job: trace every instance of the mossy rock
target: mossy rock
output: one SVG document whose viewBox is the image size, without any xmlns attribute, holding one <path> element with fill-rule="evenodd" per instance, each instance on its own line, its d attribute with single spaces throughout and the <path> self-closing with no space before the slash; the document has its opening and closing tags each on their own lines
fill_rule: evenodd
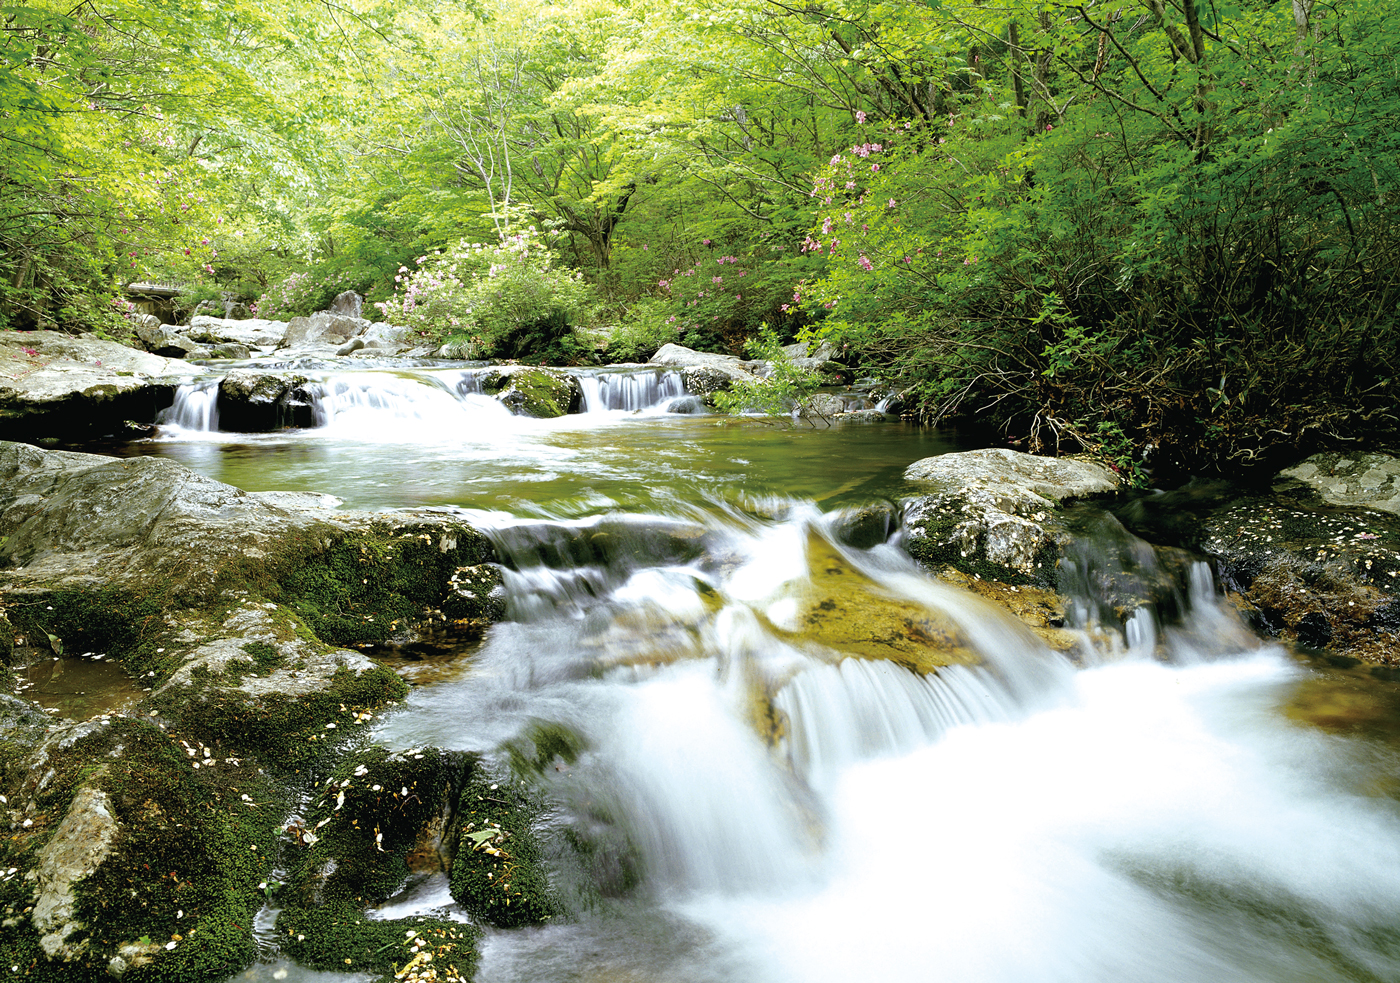
<svg viewBox="0 0 1400 983">
<path fill-rule="evenodd" d="M 432 967 L 439 981 L 471 981 L 478 961 L 479 930 L 467 924 L 423 916 L 389 920 L 370 919 L 362 909 L 343 901 L 319 906 L 283 909 L 276 922 L 282 951 L 302 965 L 320 971 L 373 973 L 385 982 L 413 977 L 409 965 Z M 431 956 L 431 962 L 424 959 L 423 952 Z"/>
<path fill-rule="evenodd" d="M 521 781 L 483 767 L 474 771 L 460 797 L 456 815 L 457 852 L 453 862 L 450 885 L 453 898 L 472 915 L 501 928 L 511 928 L 548 922 L 561 914 L 561 907 L 544 868 L 540 846 L 535 829 L 542 805 Z"/>
<path fill-rule="evenodd" d="M 482 534 L 462 523 L 386 522 L 326 539 L 316 535 L 301 535 L 287 546 L 276 568 L 256 586 L 272 600 L 292 606 L 321 640 L 335 645 L 376 644 L 419 623 L 446 601 L 457 597 L 451 582 L 460 569 L 479 565 L 493 554 Z"/>
<path fill-rule="evenodd" d="M 397 892 L 412 873 L 440 869 L 448 819 L 474 760 L 469 755 L 427 747 L 394 753 L 374 745 L 340 759 L 331 775 L 318 785 L 303 823 L 289 831 L 301 845 L 286 891 L 299 905 L 352 902 L 361 906 L 385 900 Z"/>
<path fill-rule="evenodd" d="M 85 725 L 45 749 L 19 788 L 8 784 L 10 801 L 26 801 L 31 825 L 4 843 L 7 864 L 37 873 L 38 881 L 16 878 L 23 890 L 6 883 L 5 903 L 10 907 L 36 905 L 34 918 L 23 918 L 0 944 L 0 956 L 30 978 L 75 981 L 110 979 L 114 973 L 131 980 L 194 983 L 223 980 L 256 958 L 251 921 L 265 899 L 262 889 L 275 858 L 277 824 L 282 813 L 278 794 L 251 764 L 206 756 L 204 747 L 168 734 L 147 720 L 118 718 L 100 726 Z M 101 841 L 74 867 L 73 855 L 90 847 L 75 836 Z M 91 834 L 81 822 L 93 816 L 102 820 Z M 24 897 L 37 883 L 42 893 Z"/>
<path fill-rule="evenodd" d="M 171 684 L 153 696 L 150 702 L 157 713 L 178 729 L 238 757 L 254 757 L 270 770 L 287 774 L 305 771 L 366 726 L 374 712 L 399 700 L 407 694 L 407 683 L 387 668 L 375 666 L 356 672 L 345 665 L 335 671 L 326 688 L 297 696 L 271 692 L 254 698 L 209 676 L 190 685 Z"/>
<path fill-rule="evenodd" d="M 516 414 L 540 418 L 554 418 L 579 411 L 582 398 L 581 389 L 576 379 L 570 376 L 541 369 L 523 369 L 511 371 L 507 384 L 496 397 Z"/>
</svg>

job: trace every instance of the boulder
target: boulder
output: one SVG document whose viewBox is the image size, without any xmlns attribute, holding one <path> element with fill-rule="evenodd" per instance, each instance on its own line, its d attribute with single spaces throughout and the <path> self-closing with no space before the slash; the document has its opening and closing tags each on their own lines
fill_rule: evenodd
<svg viewBox="0 0 1400 983">
<path fill-rule="evenodd" d="M 347 290 L 337 295 L 331 303 L 327 313 L 359 320 L 362 315 L 363 297 L 353 290 Z"/>
<path fill-rule="evenodd" d="M 1214 560 L 1223 584 L 1258 630 L 1325 651 L 1334 657 L 1394 669 L 1400 666 L 1400 521 L 1393 512 L 1362 506 L 1336 506 L 1322 497 L 1349 494 L 1324 484 L 1320 493 L 1317 486 L 1292 474 L 1298 469 L 1287 469 L 1269 490 L 1233 498 L 1207 512 L 1201 521 L 1199 549 Z"/>
<path fill-rule="evenodd" d="M 341 357 L 349 355 L 366 347 L 365 343 L 361 337 L 355 337 L 339 347 L 335 351 L 336 356 Z"/>
<path fill-rule="evenodd" d="M 1114 493 L 1120 489 L 1120 480 L 1110 469 L 1089 460 L 1041 457 L 1004 449 L 988 449 L 942 455 L 917 461 L 906 469 L 905 480 L 933 487 L 933 493 L 910 500 L 905 507 L 906 550 L 928 566 L 950 565 L 967 573 L 978 573 L 1013 583 L 1030 582 L 1053 587 L 1055 561 L 1067 535 L 1054 513 L 1063 500 Z"/>
<path fill-rule="evenodd" d="M 0 955 L 49 979 L 92 978 L 94 972 L 167 979 L 225 979 L 256 957 L 252 918 L 267 901 L 278 855 L 278 823 L 304 806 L 306 775 L 329 766 L 347 743 L 356 743 L 381 708 L 407 694 L 402 679 L 345 645 L 368 646 L 428 624 L 478 632 L 490 617 L 499 574 L 487 565 L 492 549 L 476 531 L 448 510 L 383 513 L 340 512 L 334 499 L 302 493 L 249 494 L 157 458 L 117 459 L 0 442 L 0 651 L 8 660 L 17 646 L 102 654 L 152 690 L 130 714 L 55 724 L 14 698 L 0 700 L 0 816 L 8 815 L 11 835 L 0 844 L 0 860 L 15 868 L 13 900 L 34 898 L 29 912 L 13 907 Z M 407 751 L 401 760 L 348 761 L 347 780 L 366 775 L 412 792 L 383 796 L 367 781 L 349 811 L 341 811 L 342 795 L 320 801 L 327 839 L 339 838 L 347 881 L 353 860 L 381 893 L 406 870 L 431 869 L 464 775 L 462 762 Z M 402 925 L 390 921 L 359 948 L 335 933 L 342 909 L 330 904 L 299 908 L 338 963 L 353 956 L 379 968 L 421 955 Z M 410 929 L 442 931 L 431 952 L 469 972 L 475 960 L 474 932 L 416 918 Z M 345 910 L 364 926 L 363 905 Z"/>
<path fill-rule="evenodd" d="M 0 332 L 0 439 L 31 439 L 49 437 L 70 440 L 84 440 L 124 432 L 127 422 L 153 424 L 159 411 L 170 404 L 179 384 L 204 373 L 204 369 L 182 360 L 166 358 L 89 336 L 72 337 L 54 332 Z"/>
<path fill-rule="evenodd" d="M 220 429 L 232 432 L 269 432 L 288 426 L 308 426 L 312 421 L 298 418 L 299 401 L 292 397 L 308 380 L 304 377 L 246 371 L 236 371 L 228 374 L 219 384 L 218 407 Z"/>
<path fill-rule="evenodd" d="M 153 354 L 167 358 L 186 359 L 204 359 L 212 357 L 212 353 L 208 348 L 184 335 L 177 333 L 172 333 L 167 335 L 160 344 L 150 348 Z"/>
<path fill-rule="evenodd" d="M 1295 479 L 1315 490 L 1324 501 L 1334 505 L 1376 509 L 1400 514 L 1400 457 L 1382 453 L 1350 453 L 1329 452 L 1314 455 L 1296 466 L 1280 472 L 1283 477 Z"/>
<path fill-rule="evenodd" d="M 241 360 L 251 358 L 251 350 L 242 344 L 227 342 L 215 345 L 210 350 L 210 356 L 218 359 Z"/>
<path fill-rule="evenodd" d="M 375 322 L 368 327 L 362 336 L 367 348 L 386 349 L 397 351 L 410 347 L 414 335 L 410 328 L 391 325 L 385 322 Z"/>
<path fill-rule="evenodd" d="M 666 343 L 647 363 L 679 369 L 688 391 L 696 394 L 705 395 L 723 389 L 728 389 L 735 381 L 752 381 L 757 377 L 755 371 L 757 363 L 740 359 L 735 356 L 698 352 L 673 343 Z"/>
<path fill-rule="evenodd" d="M 200 315 L 192 319 L 187 332 L 195 340 L 211 345 L 230 343 L 241 345 L 251 349 L 272 349 L 278 347 L 286 333 L 289 325 L 285 322 L 252 318 L 234 319 Z"/>
<path fill-rule="evenodd" d="M 483 377 L 481 382 L 483 391 L 491 393 L 515 414 L 543 418 L 553 418 L 580 411 L 582 404 L 582 389 L 576 377 L 556 370 L 527 366 L 503 366 Z"/>
<path fill-rule="evenodd" d="M 362 319 L 325 312 L 319 312 L 306 317 L 298 317 L 289 322 L 283 335 L 276 346 L 280 349 L 305 347 L 315 344 L 336 347 L 363 333 L 369 326 L 369 322 Z"/>
</svg>

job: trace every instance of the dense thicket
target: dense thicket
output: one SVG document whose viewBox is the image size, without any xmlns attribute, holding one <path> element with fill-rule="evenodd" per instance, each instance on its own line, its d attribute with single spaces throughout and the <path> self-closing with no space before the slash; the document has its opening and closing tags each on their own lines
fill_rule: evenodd
<svg viewBox="0 0 1400 983">
<path fill-rule="evenodd" d="M 0 318 L 10 327 L 120 328 L 109 303 L 125 281 L 178 280 L 191 300 L 221 292 L 259 301 L 261 313 L 305 312 L 350 287 L 423 330 L 485 354 L 644 359 L 664 341 L 735 351 L 766 322 L 782 337 L 828 335 L 852 367 L 905 389 L 922 419 L 972 418 L 1031 449 L 1095 447 L 1136 468 L 1149 447 L 1164 472 L 1268 462 L 1325 445 L 1394 439 L 1400 284 L 1397 227 L 1400 12 L 1390 0 L 1224 4 L 1209 0 L 1037 3 L 726 0 L 716 3 L 485 0 L 480 4 L 218 0 L 198 6 L 92 0 L 76 5 L 7 7 L 0 93 Z"/>
</svg>

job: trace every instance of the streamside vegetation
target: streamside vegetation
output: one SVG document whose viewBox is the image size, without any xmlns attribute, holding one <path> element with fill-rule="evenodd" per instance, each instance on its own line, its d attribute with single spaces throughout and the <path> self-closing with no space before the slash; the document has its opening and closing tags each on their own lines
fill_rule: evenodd
<svg viewBox="0 0 1400 983">
<path fill-rule="evenodd" d="M 1400 29 L 1390 0 L 1112 0 L 987 4 L 964 0 L 721 0 L 717 3 L 481 0 L 480 4 L 215 0 L 203 5 L 96 0 L 77 6 L 43 0 L 4 11 L 5 55 L 0 68 L 0 327 L 126 332 L 124 285 L 137 280 L 177 285 L 187 310 L 206 297 L 273 317 L 312 312 L 345 288 L 366 294 L 373 313 L 468 355 L 560 363 L 645 359 L 667 342 L 736 354 L 766 326 L 782 341 L 819 336 L 837 346 L 841 363 L 903 391 L 909 412 L 926 422 L 972 421 L 1013 445 L 1041 451 L 1096 450 L 1128 472 L 1235 471 L 1332 447 L 1394 441 L 1400 289 L 1400 72 L 1394 60 Z"/>
</svg>

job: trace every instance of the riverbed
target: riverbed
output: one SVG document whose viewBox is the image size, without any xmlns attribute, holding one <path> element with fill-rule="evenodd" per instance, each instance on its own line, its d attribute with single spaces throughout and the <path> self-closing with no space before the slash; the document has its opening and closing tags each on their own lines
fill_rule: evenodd
<svg viewBox="0 0 1400 983">
<path fill-rule="evenodd" d="M 1221 598 L 1203 564 L 1182 588 L 1181 619 L 1067 656 L 1049 650 L 1011 618 L 920 572 L 900 550 L 896 502 L 918 490 L 902 478 L 912 461 L 963 447 L 955 438 L 892 421 L 854 425 L 710 416 L 683 404 L 659 372 L 630 386 L 631 396 L 552 421 L 515 417 L 444 369 L 327 376 L 319 427 L 264 435 L 230 435 L 186 404 L 155 436 L 121 452 L 164 455 L 242 489 L 325 492 L 358 509 L 432 505 L 469 513 L 507 559 L 507 616 L 479 645 L 427 657 L 441 663 L 375 734 L 390 747 L 437 746 L 495 754 L 542 726 L 564 729 L 584 750 L 573 762 L 557 757 L 537 780 L 550 806 L 546 842 L 557 885 L 571 916 L 541 928 L 487 932 L 479 983 L 832 983 L 954 980 L 960 983 L 1308 983 L 1400 980 L 1400 758 L 1390 689 L 1347 702 L 1355 686 L 1251 635 Z M 924 676 L 866 655 L 868 638 L 812 628 L 828 601 L 863 613 L 915 607 L 958 632 L 978 658 Z M 430 911 L 462 918 L 439 879 L 407 884 L 383 915 Z M 266 960 L 237 979 L 354 981 L 354 976 L 312 973 L 282 960 L 265 932 Z"/>
</svg>

